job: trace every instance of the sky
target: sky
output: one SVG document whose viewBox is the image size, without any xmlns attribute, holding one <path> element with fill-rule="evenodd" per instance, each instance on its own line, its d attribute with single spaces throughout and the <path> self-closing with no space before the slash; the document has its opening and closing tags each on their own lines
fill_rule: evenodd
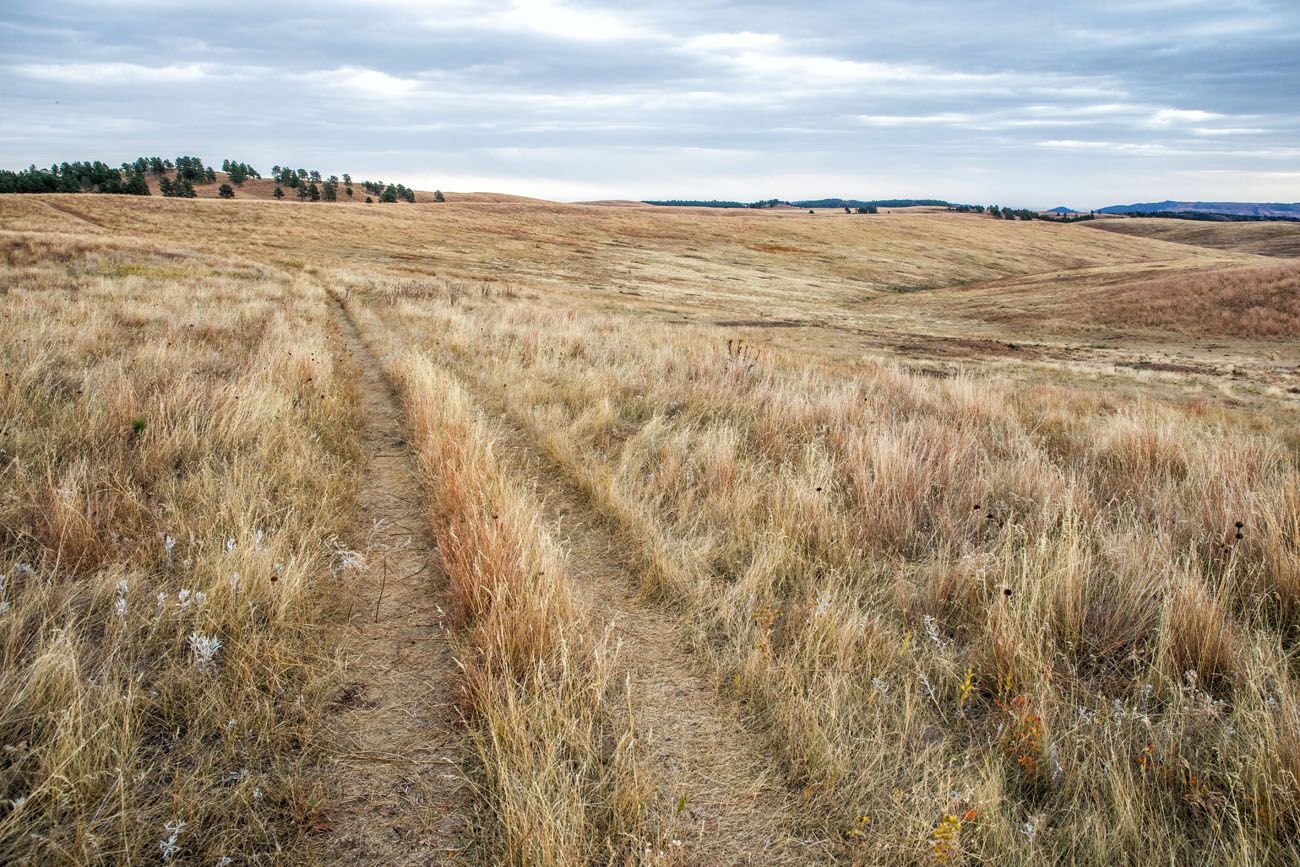
<svg viewBox="0 0 1300 867">
<path fill-rule="evenodd" d="M 564 200 L 623 198 L 759 199 L 927 197 L 1038 208 L 1178 200 L 1300 201 L 1300 0 L 751 0 L 633 3 L 604 0 L 315 0 L 308 2 L 5 1 L 0 42 L 0 168 L 87 158 L 118 163 L 142 155 L 197 154 L 216 166 L 227 157 L 266 171 L 276 163 L 445 190 L 506 192 Z"/>
</svg>

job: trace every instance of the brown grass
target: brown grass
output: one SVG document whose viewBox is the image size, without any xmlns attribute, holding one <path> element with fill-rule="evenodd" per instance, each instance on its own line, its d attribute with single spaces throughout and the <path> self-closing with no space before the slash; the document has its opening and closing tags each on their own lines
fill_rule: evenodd
<svg viewBox="0 0 1300 867">
<path fill-rule="evenodd" d="M 337 615 L 330 597 L 341 562 L 331 539 L 345 524 L 354 450 L 354 386 L 325 331 L 321 291 L 286 280 L 251 281 L 221 275 L 225 262 L 176 261 L 161 247 L 125 252 L 91 242 L 29 237 L 3 240 L 4 319 L 0 323 L 0 606 L 0 764 L 0 862 L 36 864 L 157 863 L 172 824 L 177 861 L 265 863 L 308 852 L 323 798 L 310 766 L 320 747 L 316 735 L 336 669 L 329 638 Z M 205 666 L 194 651 L 195 636 L 219 638 L 220 648 Z M 147 274 L 162 266 L 179 270 L 167 283 Z"/>
<path fill-rule="evenodd" d="M 745 351 L 690 328 L 667 329 L 494 295 L 470 304 L 435 296 L 372 307 L 395 345 L 436 343 L 446 362 L 506 399 L 512 412 L 634 540 L 645 593 L 683 612 L 726 690 L 759 712 L 805 801 L 866 860 L 911 863 L 941 842 L 949 856 L 1011 863 L 1221 860 L 1275 861 L 1297 856 L 1291 830 L 1300 810 L 1277 720 L 1296 713 L 1285 647 L 1294 633 L 1296 547 L 1268 528 L 1293 526 L 1300 474 L 1295 455 L 1231 417 L 1208 418 L 1150 401 L 1044 387 L 1025 392 L 994 380 L 913 378 L 888 365 L 867 365 L 850 374 L 774 351 Z M 1278 758 L 1258 759 L 1261 740 L 1278 746 Z"/>
<path fill-rule="evenodd" d="M 1231 222 L 1220 223 L 1160 218 L 1101 219 L 1080 225 L 1126 235 L 1223 250 L 1230 250 L 1284 258 L 1300 258 L 1300 222 L 1289 221 Z"/>
<path fill-rule="evenodd" d="M 1188 332 L 1204 335 L 1258 339 L 1294 338 L 1300 336 L 1300 263 L 1269 267 L 1217 270 L 1121 285 L 1089 296 L 1087 306 L 1075 303 L 1075 309 L 1097 322 L 1167 332 Z"/>
<path fill-rule="evenodd" d="M 652 860 L 681 812 L 659 810 L 620 662 L 592 615 L 532 491 L 496 457 L 489 432 L 505 422 L 526 432 L 603 516 L 647 603 L 680 620 L 696 658 L 798 798 L 801 820 L 840 860 L 862 863 L 1288 863 L 1300 857 L 1300 699 L 1293 665 L 1300 604 L 1300 447 L 1289 393 L 1258 387 L 1242 408 L 1208 394 L 1181 368 L 1114 381 L 1065 353 L 1072 328 L 1095 307 L 1109 333 L 1181 350 L 1179 331 L 1225 340 L 1294 335 L 1287 270 L 1171 276 L 1260 260 L 1067 227 L 903 213 L 869 220 L 558 205 L 326 206 L 49 196 L 0 198 L 0 481 L 0 599 L 2 791 L 0 861 L 158 861 L 167 823 L 184 820 L 177 860 L 305 861 L 328 820 L 330 769 L 320 766 L 320 720 L 332 691 L 343 559 L 329 540 L 351 525 L 358 396 L 330 332 L 327 287 L 343 296 L 401 388 L 453 597 L 487 862 L 557 864 Z M 900 335 L 929 342 L 946 366 L 914 374 L 886 351 Z M 221 637 L 214 666 L 197 666 L 190 633 Z M 712 323 L 781 320 L 798 327 L 752 331 Z M 125 626 L 116 614 L 118 579 L 127 579 Z M 181 586 L 208 596 L 178 611 Z M 1244 341 L 1239 356 L 1280 367 Z M 1042 340 L 1030 364 L 1020 342 Z"/>
<path fill-rule="evenodd" d="M 455 602 L 462 663 L 483 777 L 482 792 L 489 813 L 492 863 L 527 865 L 577 865 L 636 857 L 647 839 L 657 843 L 644 827 L 650 790 L 636 754 L 636 737 L 631 718 L 617 713 L 625 702 L 610 636 L 594 634 L 565 574 L 564 558 L 541 526 L 535 505 L 497 467 L 491 443 L 465 392 L 444 372 L 414 354 L 393 361 L 393 370 L 405 397 L 421 461 L 433 498 L 435 531 Z"/>
</svg>

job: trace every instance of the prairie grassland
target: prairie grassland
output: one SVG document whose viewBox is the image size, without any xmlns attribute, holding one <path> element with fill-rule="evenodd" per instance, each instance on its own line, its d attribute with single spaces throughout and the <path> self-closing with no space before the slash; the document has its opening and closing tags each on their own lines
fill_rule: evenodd
<svg viewBox="0 0 1300 867">
<path fill-rule="evenodd" d="M 1287 258 L 1300 257 L 1300 221 L 1222 223 L 1162 218 L 1127 218 L 1123 219 L 1105 219 L 1083 224 L 1089 227 L 1131 236 L 1156 239 L 1211 248 Z"/>
<path fill-rule="evenodd" d="M 682 851 L 665 845 L 690 813 L 688 793 L 667 808 L 642 742 L 633 671 L 579 585 L 568 528 L 542 518 L 555 473 L 580 487 L 652 607 L 684 623 L 699 671 L 780 767 L 801 828 L 827 857 L 858 863 L 1285 863 L 1300 857 L 1300 698 L 1295 680 L 1300 591 L 1300 446 L 1296 422 L 1291 271 L 1248 271 L 1276 261 L 1087 229 L 942 214 L 806 217 L 497 201 L 429 206 L 309 205 L 82 196 L 0 197 L 0 359 L 0 575 L 0 745 L 0 861 L 291 862 L 314 856 L 332 806 L 321 719 L 339 692 L 338 629 L 355 559 L 334 541 L 354 530 L 360 400 L 330 323 L 332 293 L 342 298 L 400 393 L 425 478 L 431 529 L 441 551 L 465 688 L 459 699 L 478 756 L 479 852 L 488 863 L 708 862 L 704 821 Z M 1153 347 L 1246 371 L 1210 389 L 1182 369 L 1133 370 Z M 505 425 L 524 431 L 540 463 L 501 460 L 491 439 Z M 1111 350 L 1079 345 L 1102 331 Z"/>
<path fill-rule="evenodd" d="M 493 396 L 622 529 L 648 595 L 685 617 L 720 686 L 755 715 L 803 796 L 809 829 L 839 834 L 848 857 L 867 863 L 986 860 L 1002 863 L 1280 863 L 1300 857 L 1300 701 L 1294 675 L 1300 593 L 1300 468 L 1276 421 L 1200 403 L 1178 404 L 1079 388 L 1027 387 L 988 376 L 933 380 L 875 361 L 846 366 L 718 338 L 711 332 L 553 306 L 518 293 L 458 292 L 369 279 L 351 286 L 368 323 L 392 346 L 424 346 L 480 394 Z"/>
<path fill-rule="evenodd" d="M 252 266 L 185 254 L 161 243 L 10 234 L 0 247 L 0 638 L 0 863 L 277 863 L 305 858 L 323 801 L 314 769 L 320 720 L 338 669 L 331 640 L 340 617 L 330 598 L 343 562 L 334 540 L 348 518 L 356 452 L 353 380 L 336 362 L 321 290 Z"/>
<path fill-rule="evenodd" d="M 528 493 L 499 470 L 489 437 L 467 394 L 450 375 L 415 353 L 402 353 L 389 366 L 404 398 L 420 459 L 431 494 L 431 515 L 451 589 L 473 734 L 480 763 L 480 788 L 486 812 L 486 844 L 491 863 L 525 865 L 574 865 L 635 860 L 647 840 L 658 846 L 647 809 L 652 790 L 638 762 L 632 717 L 626 712 L 615 649 L 608 634 L 594 631 L 565 574 L 564 557 L 541 523 Z"/>
</svg>

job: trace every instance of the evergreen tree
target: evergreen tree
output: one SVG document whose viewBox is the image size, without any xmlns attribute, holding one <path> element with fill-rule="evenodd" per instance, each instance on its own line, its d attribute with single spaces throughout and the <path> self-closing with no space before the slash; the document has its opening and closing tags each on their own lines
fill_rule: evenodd
<svg viewBox="0 0 1300 867">
<path fill-rule="evenodd" d="M 433 196 L 433 201 L 437 203 L 444 203 L 446 200 L 444 195 L 441 190 L 435 190 Z"/>
<path fill-rule="evenodd" d="M 162 176 L 159 181 L 159 185 L 160 193 L 165 197 L 172 196 L 172 182 L 166 176 Z"/>
<path fill-rule="evenodd" d="M 122 190 L 125 194 L 147 196 L 152 195 L 143 174 L 135 173 L 129 179 Z"/>
<path fill-rule="evenodd" d="M 219 188 L 219 197 L 226 199 L 233 199 L 235 195 L 233 188 L 227 183 L 223 183 Z"/>
<path fill-rule="evenodd" d="M 275 188 L 273 193 L 273 197 L 278 200 L 283 199 L 285 194 L 282 188 L 278 184 Z"/>
</svg>

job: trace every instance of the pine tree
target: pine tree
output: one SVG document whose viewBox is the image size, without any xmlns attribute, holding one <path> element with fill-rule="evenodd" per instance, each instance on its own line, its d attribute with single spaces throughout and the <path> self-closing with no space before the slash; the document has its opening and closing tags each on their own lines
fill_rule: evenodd
<svg viewBox="0 0 1300 867">
<path fill-rule="evenodd" d="M 283 199 L 285 194 L 282 188 L 278 184 L 275 188 L 273 193 L 273 197 L 278 200 Z"/>
<path fill-rule="evenodd" d="M 236 196 L 233 189 L 228 183 L 222 183 L 219 188 L 219 197 L 226 199 L 232 199 Z"/>
<path fill-rule="evenodd" d="M 433 201 L 437 203 L 444 203 L 446 200 L 444 195 L 441 190 L 435 190 L 433 196 Z"/>
</svg>

